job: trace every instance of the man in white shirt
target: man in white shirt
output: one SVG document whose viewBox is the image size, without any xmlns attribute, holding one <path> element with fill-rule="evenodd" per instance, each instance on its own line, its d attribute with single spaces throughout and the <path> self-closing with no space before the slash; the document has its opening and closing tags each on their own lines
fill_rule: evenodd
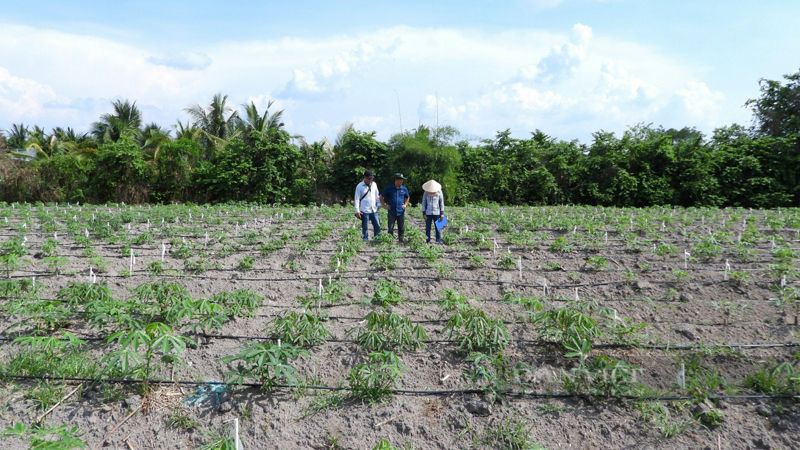
<svg viewBox="0 0 800 450">
<path fill-rule="evenodd" d="M 371 170 L 364 171 L 364 181 L 358 184 L 355 191 L 354 204 L 356 218 L 361 219 L 362 223 L 362 233 L 364 241 L 368 241 L 368 223 L 372 222 L 374 235 L 376 238 L 381 232 L 378 214 L 379 209 L 381 205 L 380 201 L 378 188 L 373 181 L 374 176 Z"/>
</svg>

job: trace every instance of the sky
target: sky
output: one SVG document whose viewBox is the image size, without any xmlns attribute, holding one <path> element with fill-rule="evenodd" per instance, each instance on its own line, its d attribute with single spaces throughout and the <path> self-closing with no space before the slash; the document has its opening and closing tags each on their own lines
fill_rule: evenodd
<svg viewBox="0 0 800 450">
<path fill-rule="evenodd" d="M 189 119 L 184 110 L 195 103 L 206 106 L 217 92 L 227 95 L 231 107 L 253 102 L 263 110 L 273 100 L 270 112 L 283 110 L 286 129 L 310 142 L 328 137 L 332 142 L 342 125 L 351 121 L 358 130 L 375 131 L 380 139 L 421 126 L 455 126 L 468 139 L 490 138 L 509 128 L 514 137 L 525 138 L 538 129 L 555 138 L 589 144 L 598 130 L 620 133 L 640 122 L 668 128 L 694 127 L 706 133 L 734 123 L 749 125 L 752 117 L 744 102 L 759 95 L 759 78 L 776 79 L 800 69 L 800 2 L 784 0 L 739 1 L 735 0 L 608 0 L 310 1 L 190 1 L 0 0 L 0 130 L 16 124 L 71 127 L 83 133 L 120 98 L 137 102 L 146 123 L 155 122 L 168 129 Z"/>
</svg>

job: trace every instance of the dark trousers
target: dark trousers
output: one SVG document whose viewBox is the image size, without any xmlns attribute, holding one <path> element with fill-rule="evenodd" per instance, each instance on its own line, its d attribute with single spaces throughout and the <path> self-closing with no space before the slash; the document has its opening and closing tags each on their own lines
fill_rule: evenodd
<svg viewBox="0 0 800 450">
<path fill-rule="evenodd" d="M 378 216 L 378 212 L 372 213 L 367 213 L 361 212 L 362 220 L 362 231 L 363 239 L 366 240 L 368 239 L 368 226 L 371 221 L 373 226 L 374 236 L 380 235 L 381 230 Z"/>
<path fill-rule="evenodd" d="M 405 216 L 401 215 L 397 216 L 390 213 L 388 215 L 388 233 L 393 236 L 394 226 L 396 221 L 398 228 L 398 240 L 402 240 L 404 236 L 405 230 Z"/>
<path fill-rule="evenodd" d="M 435 233 L 437 243 L 441 242 L 441 233 L 439 229 L 435 225 L 433 222 L 440 220 L 438 215 L 426 215 L 426 231 L 427 241 L 430 242 L 430 238 L 431 228 L 433 226 Z"/>
</svg>

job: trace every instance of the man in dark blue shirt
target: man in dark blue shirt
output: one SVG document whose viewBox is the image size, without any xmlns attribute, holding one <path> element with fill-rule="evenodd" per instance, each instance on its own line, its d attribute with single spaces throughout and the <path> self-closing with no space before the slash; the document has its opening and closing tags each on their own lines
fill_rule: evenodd
<svg viewBox="0 0 800 450">
<path fill-rule="evenodd" d="M 388 186 L 381 192 L 380 197 L 381 204 L 385 205 L 388 209 L 388 231 L 390 235 L 393 235 L 394 226 L 396 221 L 398 227 L 398 240 L 402 242 L 404 237 L 405 227 L 405 219 L 404 214 L 410 198 L 408 189 L 403 185 L 405 177 L 400 173 L 394 174 L 394 184 Z"/>
</svg>

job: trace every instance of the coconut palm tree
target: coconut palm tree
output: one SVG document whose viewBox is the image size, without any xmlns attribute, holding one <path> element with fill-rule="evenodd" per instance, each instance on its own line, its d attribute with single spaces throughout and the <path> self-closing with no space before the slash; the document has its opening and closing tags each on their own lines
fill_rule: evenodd
<svg viewBox="0 0 800 450">
<path fill-rule="evenodd" d="M 2 131 L 5 136 L 7 146 L 11 149 L 25 149 L 29 134 L 29 129 L 22 123 L 18 124 L 12 124 L 11 129 Z"/>
<path fill-rule="evenodd" d="M 115 142 L 123 136 L 127 136 L 136 137 L 140 131 L 142 120 L 142 115 L 140 110 L 136 106 L 136 102 L 131 103 L 127 100 L 117 100 L 112 103 L 114 114 L 103 114 L 98 122 L 93 123 L 91 133 L 98 141 L 101 144 L 107 142 Z"/>
<path fill-rule="evenodd" d="M 170 130 L 163 129 L 153 122 L 144 127 L 137 137 L 137 141 L 140 147 L 148 154 L 155 158 L 162 144 L 171 140 L 170 134 Z"/>
<path fill-rule="evenodd" d="M 52 145 L 52 152 L 55 154 L 69 154 L 76 155 L 80 157 L 84 157 L 96 152 L 96 146 L 94 140 L 86 133 L 81 134 L 77 133 L 71 128 L 62 129 L 60 126 L 53 129 L 52 135 L 55 139 Z"/>
<path fill-rule="evenodd" d="M 182 139 L 197 140 L 201 137 L 200 129 L 190 122 L 187 121 L 186 125 L 179 121 L 171 128 L 175 129 L 176 135 L 175 139 L 177 140 Z"/>
<path fill-rule="evenodd" d="M 194 126 L 200 129 L 203 144 L 206 148 L 206 155 L 207 159 L 213 160 L 217 150 L 222 149 L 228 140 L 238 135 L 240 131 L 236 129 L 236 125 L 239 119 L 238 113 L 226 104 L 228 96 L 217 93 L 207 107 L 203 107 L 196 103 L 185 109 L 189 115 Z"/>
<path fill-rule="evenodd" d="M 284 125 L 281 120 L 284 110 L 269 114 L 269 109 L 273 104 L 275 100 L 270 100 L 264 113 L 260 115 L 257 106 L 252 101 L 248 104 L 243 104 L 245 115 L 239 122 L 238 125 L 246 133 L 253 131 L 263 133 L 270 129 L 275 129 L 280 130 Z"/>
</svg>

